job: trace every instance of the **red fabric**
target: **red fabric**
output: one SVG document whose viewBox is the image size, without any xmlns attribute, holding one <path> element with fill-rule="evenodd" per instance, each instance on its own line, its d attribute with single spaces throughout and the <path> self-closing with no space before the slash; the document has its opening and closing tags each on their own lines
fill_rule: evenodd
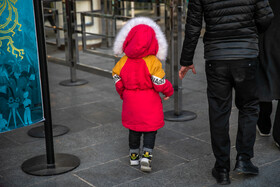
<svg viewBox="0 0 280 187">
<path fill-rule="evenodd" d="M 151 76 L 144 60 L 142 59 L 128 59 L 126 63 L 122 69 L 120 74 L 121 80 L 117 82 L 116 86 L 118 90 L 124 90 L 121 96 L 123 99 L 122 118 L 122 122 L 125 127 L 132 130 L 137 131 L 145 132 L 150 131 L 155 131 L 164 126 L 164 120 L 162 102 L 161 98 L 158 92 L 154 89 L 153 84 L 151 80 Z"/>
<path fill-rule="evenodd" d="M 167 80 L 166 79 L 166 83 L 162 85 L 157 85 L 153 84 L 154 86 L 155 91 L 160 92 L 162 92 L 165 96 L 169 97 L 173 95 L 174 90 L 172 84 Z"/>
<path fill-rule="evenodd" d="M 123 101 L 123 97 L 122 97 L 124 89 L 123 82 L 121 81 L 119 81 L 115 84 L 116 90 L 120 96 L 120 97 Z"/>
<path fill-rule="evenodd" d="M 146 25 L 141 24 L 132 28 L 127 37 L 123 45 L 123 50 L 126 55 L 130 58 L 134 59 L 137 58 L 141 58 L 150 55 L 156 55 L 158 50 L 158 43 L 154 30 L 150 27 Z"/>
</svg>

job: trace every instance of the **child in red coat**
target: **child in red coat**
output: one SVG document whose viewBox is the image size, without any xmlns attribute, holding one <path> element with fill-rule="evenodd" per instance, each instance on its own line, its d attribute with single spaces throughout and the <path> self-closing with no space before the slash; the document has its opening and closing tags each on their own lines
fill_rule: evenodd
<svg viewBox="0 0 280 187">
<path fill-rule="evenodd" d="M 130 19 L 117 35 L 114 45 L 114 53 L 119 54 L 126 53 L 115 66 L 113 69 L 112 73 L 116 89 L 123 101 L 122 116 L 122 120 L 123 126 L 129 129 L 130 165 L 139 165 L 140 155 L 140 140 L 143 133 L 143 154 L 140 162 L 142 171 L 151 171 L 151 164 L 152 152 L 154 147 L 157 130 L 164 126 L 164 120 L 162 100 L 158 92 L 161 92 L 166 96 L 162 99 L 166 100 L 172 95 L 174 91 L 171 83 L 164 78 L 165 74 L 160 60 L 165 60 L 167 55 L 167 43 L 164 35 L 157 24 L 151 19 L 143 17 Z"/>
</svg>

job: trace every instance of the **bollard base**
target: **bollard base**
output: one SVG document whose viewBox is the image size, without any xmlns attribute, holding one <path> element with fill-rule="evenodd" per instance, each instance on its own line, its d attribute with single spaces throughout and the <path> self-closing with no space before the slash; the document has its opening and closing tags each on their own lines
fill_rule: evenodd
<svg viewBox="0 0 280 187">
<path fill-rule="evenodd" d="M 77 157 L 73 155 L 60 153 L 56 153 L 58 154 L 55 154 L 55 164 L 52 168 L 47 165 L 47 160 L 46 155 L 42 155 L 34 157 L 25 161 L 21 166 L 22 170 L 26 173 L 31 175 L 42 176 L 48 176 L 61 174 L 65 173 L 74 169 L 80 165 L 80 159 Z"/>
<path fill-rule="evenodd" d="M 174 111 L 170 111 L 164 112 L 164 119 L 168 121 L 173 121 L 178 122 L 183 121 L 187 121 L 195 119 L 197 116 L 194 112 L 188 111 L 183 110 L 182 112 L 181 110 L 181 115 L 175 115 Z"/>
<path fill-rule="evenodd" d="M 32 137 L 39 138 L 45 138 L 45 136 L 44 125 L 41 126 L 33 128 L 28 131 L 28 135 Z M 60 136 L 65 134 L 71 130 L 67 127 L 62 125 L 54 125 L 52 126 L 53 130 L 53 137 Z"/>
<path fill-rule="evenodd" d="M 84 85 L 88 83 L 88 81 L 81 79 L 77 79 L 76 81 L 68 80 L 63 81 L 59 83 L 60 85 L 65 86 L 77 86 Z"/>
</svg>

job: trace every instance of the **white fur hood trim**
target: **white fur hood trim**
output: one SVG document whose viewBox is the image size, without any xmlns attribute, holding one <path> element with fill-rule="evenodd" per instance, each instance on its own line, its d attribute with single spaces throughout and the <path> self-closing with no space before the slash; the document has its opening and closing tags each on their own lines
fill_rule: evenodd
<svg viewBox="0 0 280 187">
<path fill-rule="evenodd" d="M 150 26 L 155 32 L 158 43 L 159 48 L 157 54 L 156 53 L 157 58 L 161 60 L 165 60 L 167 56 L 167 52 L 168 48 L 167 42 L 165 37 L 159 26 L 151 19 L 146 17 L 137 17 L 130 20 L 125 24 L 117 35 L 117 36 L 115 40 L 113 49 L 114 53 L 114 54 L 119 55 L 123 53 L 123 45 L 129 32 L 130 32 L 132 28 L 138 25 L 143 24 Z"/>
</svg>

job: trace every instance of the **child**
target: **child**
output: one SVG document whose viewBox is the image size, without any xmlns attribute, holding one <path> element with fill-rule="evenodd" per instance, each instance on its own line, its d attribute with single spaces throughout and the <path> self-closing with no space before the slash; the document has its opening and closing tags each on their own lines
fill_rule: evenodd
<svg viewBox="0 0 280 187">
<path fill-rule="evenodd" d="M 123 101 L 122 116 L 122 120 L 123 126 L 129 129 L 130 164 L 131 165 L 139 165 L 139 159 L 140 140 L 143 133 L 143 154 L 140 163 L 142 171 L 151 172 L 151 166 L 152 152 L 154 147 L 157 130 L 164 126 L 164 119 L 162 101 L 159 92 L 161 92 L 166 96 L 162 99 L 166 100 L 172 95 L 174 91 L 171 83 L 164 78 L 165 73 L 159 60 L 165 60 L 167 53 L 167 43 L 164 35 L 157 24 L 149 18 L 141 17 L 130 19 L 117 35 L 114 45 L 114 53 L 119 54 L 126 53 L 115 66 L 113 69 L 112 73 L 116 89 Z"/>
</svg>

